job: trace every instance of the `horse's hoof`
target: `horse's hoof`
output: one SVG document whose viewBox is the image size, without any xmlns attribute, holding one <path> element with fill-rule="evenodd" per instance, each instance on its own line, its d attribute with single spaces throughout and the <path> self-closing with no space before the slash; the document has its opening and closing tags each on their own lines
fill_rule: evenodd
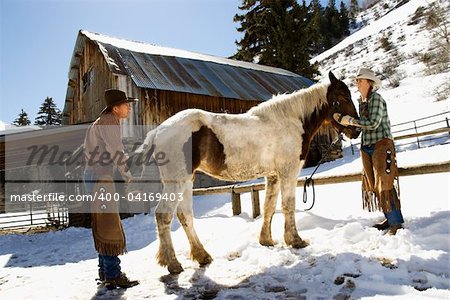
<svg viewBox="0 0 450 300">
<path fill-rule="evenodd" d="M 213 260 L 213 259 L 209 253 L 202 247 L 200 248 L 193 248 L 191 251 L 191 259 L 198 262 L 200 265 L 201 266 L 205 266 L 210 264 Z"/>
<path fill-rule="evenodd" d="M 176 263 L 172 264 L 168 266 L 168 270 L 170 274 L 179 274 L 184 271 L 184 270 L 181 265 L 180 263 Z"/>
<path fill-rule="evenodd" d="M 212 263 L 213 259 L 207 252 L 206 255 L 205 255 L 199 260 L 198 261 L 200 266 L 203 267 L 204 267 Z"/>
<path fill-rule="evenodd" d="M 272 239 L 266 240 L 259 239 L 261 240 L 259 241 L 262 246 L 273 247 L 275 244 Z"/>
<path fill-rule="evenodd" d="M 300 239 L 301 240 L 298 240 L 292 243 L 291 246 L 296 249 L 299 249 L 307 247 L 309 245 L 309 241 L 304 240 Z"/>
</svg>

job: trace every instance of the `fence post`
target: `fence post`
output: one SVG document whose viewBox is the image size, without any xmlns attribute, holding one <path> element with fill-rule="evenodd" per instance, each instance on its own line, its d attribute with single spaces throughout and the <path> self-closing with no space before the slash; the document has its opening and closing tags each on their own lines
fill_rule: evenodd
<svg viewBox="0 0 450 300">
<path fill-rule="evenodd" d="M 417 126 L 416 125 L 416 121 L 413 121 L 416 134 L 418 133 Z M 418 149 L 420 149 L 420 143 L 418 135 L 416 138 L 418 146 Z"/>
<path fill-rule="evenodd" d="M 241 214 L 241 207 L 240 194 L 235 192 L 233 188 L 232 188 L 231 192 L 232 200 L 232 205 L 233 215 L 237 215 Z"/>
<path fill-rule="evenodd" d="M 353 149 L 353 144 L 350 139 L 351 149 L 352 155 L 355 155 L 354 148 Z"/>
<path fill-rule="evenodd" d="M 252 202 L 253 212 L 253 218 L 257 218 L 260 214 L 260 208 L 259 193 L 257 190 L 255 191 L 252 186 L 251 193 Z"/>
<path fill-rule="evenodd" d="M 30 201 L 30 224 L 33 225 L 33 201 Z"/>
</svg>

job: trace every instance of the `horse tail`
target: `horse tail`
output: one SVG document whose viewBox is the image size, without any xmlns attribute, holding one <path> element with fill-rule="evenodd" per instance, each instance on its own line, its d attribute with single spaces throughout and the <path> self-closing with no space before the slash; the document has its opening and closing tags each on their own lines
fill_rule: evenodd
<svg viewBox="0 0 450 300">
<path fill-rule="evenodd" d="M 157 128 L 155 128 L 147 133 L 146 137 L 142 145 L 139 146 L 135 151 L 136 154 L 144 154 L 146 151 L 149 145 L 152 145 L 155 137 L 156 136 Z"/>
</svg>

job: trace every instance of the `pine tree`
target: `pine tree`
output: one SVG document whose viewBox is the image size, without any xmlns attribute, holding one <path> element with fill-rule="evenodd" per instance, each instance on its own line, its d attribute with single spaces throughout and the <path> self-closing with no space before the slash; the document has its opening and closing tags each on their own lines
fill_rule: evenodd
<svg viewBox="0 0 450 300">
<path fill-rule="evenodd" d="M 31 124 L 31 122 L 28 117 L 28 114 L 22 109 L 21 108 L 21 113 L 19 113 L 18 118 L 15 119 L 12 124 L 18 126 L 27 126 Z"/>
<path fill-rule="evenodd" d="M 324 21 L 325 21 L 323 17 L 324 11 L 323 7 L 321 5 L 319 0 L 311 0 L 309 7 L 309 12 L 308 12 L 310 16 L 308 24 L 308 33 L 310 36 L 312 41 L 311 46 L 311 50 L 313 54 L 317 54 L 322 52 L 325 50 L 324 46 L 324 37 L 322 31 L 326 26 L 323 25 Z"/>
<path fill-rule="evenodd" d="M 341 1 L 340 8 L 340 22 L 343 36 L 348 36 L 350 32 L 349 31 L 349 25 L 350 21 L 349 16 L 349 12 L 344 2 L 345 1 Z"/>
<path fill-rule="evenodd" d="M 247 12 L 241 15 L 236 14 L 234 18 L 234 22 L 239 22 L 240 26 L 237 30 L 245 35 L 240 41 L 237 41 L 238 51 L 233 57 L 240 60 L 249 61 L 271 66 L 283 68 L 308 77 L 313 77 L 317 72 L 316 66 L 311 66 L 309 62 L 311 54 L 309 50 L 309 35 L 305 29 L 307 27 L 305 23 L 307 19 L 306 12 L 304 8 L 305 4 L 301 6 L 294 0 L 282 0 L 278 1 L 264 0 L 243 0 L 239 9 Z"/>
<path fill-rule="evenodd" d="M 320 23 L 320 31 L 323 36 L 323 48 L 326 49 L 330 48 L 339 40 L 342 35 L 342 32 L 339 12 L 337 11 L 336 6 L 336 0 L 329 0 L 324 12 L 320 17 L 321 22 Z"/>
<path fill-rule="evenodd" d="M 35 125 L 60 125 L 62 120 L 62 115 L 51 97 L 47 97 L 42 104 L 35 120 Z"/>
<path fill-rule="evenodd" d="M 351 26 L 354 27 L 356 26 L 356 18 L 359 12 L 360 12 L 360 8 L 358 2 L 358 0 L 351 0 L 350 2 L 349 17 Z"/>
</svg>

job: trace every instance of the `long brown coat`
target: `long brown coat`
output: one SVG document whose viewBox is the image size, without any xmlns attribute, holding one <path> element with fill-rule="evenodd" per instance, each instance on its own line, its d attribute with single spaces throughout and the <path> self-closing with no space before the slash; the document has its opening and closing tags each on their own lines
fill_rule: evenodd
<svg viewBox="0 0 450 300">
<path fill-rule="evenodd" d="M 119 119 L 111 113 L 102 114 L 88 129 L 84 144 L 84 152 L 86 164 L 86 168 L 89 169 L 94 173 L 97 180 L 92 193 L 94 200 L 91 204 L 92 228 L 95 247 L 99 254 L 115 256 L 122 254 L 126 251 L 126 241 L 118 210 L 119 199 L 116 197 L 114 180 L 112 175 L 116 166 L 122 174 L 127 171 L 124 162 L 127 157 L 124 152 L 124 147 L 121 140 Z"/>
</svg>

